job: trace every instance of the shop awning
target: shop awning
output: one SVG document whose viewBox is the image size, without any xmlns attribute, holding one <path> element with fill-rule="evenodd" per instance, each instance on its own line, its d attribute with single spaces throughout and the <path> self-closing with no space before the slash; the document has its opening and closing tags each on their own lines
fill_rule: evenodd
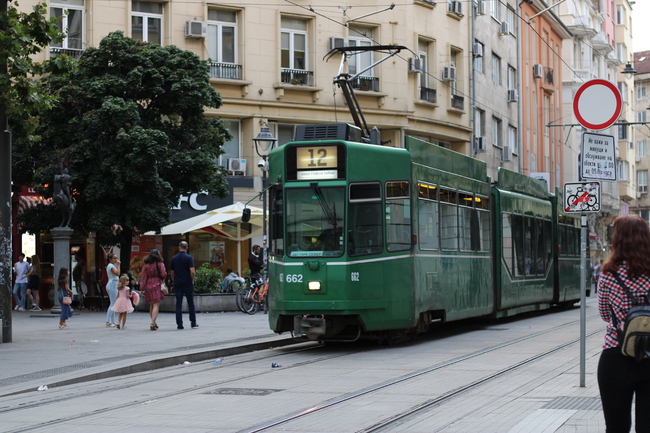
<svg viewBox="0 0 650 433">
<path fill-rule="evenodd" d="M 50 199 L 46 199 L 41 196 L 33 195 L 20 195 L 18 203 L 18 214 L 23 213 L 26 209 L 34 207 L 40 204 L 49 204 L 51 200 Z"/>
</svg>

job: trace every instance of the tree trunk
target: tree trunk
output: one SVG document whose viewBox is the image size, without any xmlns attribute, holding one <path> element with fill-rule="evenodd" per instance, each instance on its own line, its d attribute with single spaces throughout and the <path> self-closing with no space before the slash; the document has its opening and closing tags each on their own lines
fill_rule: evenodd
<svg viewBox="0 0 650 433">
<path fill-rule="evenodd" d="M 132 244 L 132 236 L 133 234 L 132 229 L 123 225 L 123 230 L 122 234 L 123 240 L 120 245 L 120 249 L 121 273 L 128 273 L 130 269 L 130 265 Z"/>
</svg>

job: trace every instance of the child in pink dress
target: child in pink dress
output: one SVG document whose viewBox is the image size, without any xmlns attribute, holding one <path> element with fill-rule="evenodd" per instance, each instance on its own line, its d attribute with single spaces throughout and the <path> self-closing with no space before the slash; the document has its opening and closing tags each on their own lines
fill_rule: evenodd
<svg viewBox="0 0 650 433">
<path fill-rule="evenodd" d="M 118 320 L 117 329 L 126 329 L 125 325 L 127 314 L 134 311 L 131 301 L 130 287 L 128 286 L 129 280 L 129 276 L 126 274 L 122 274 L 118 283 L 118 294 L 115 303 L 111 309 L 119 314 Z"/>
</svg>

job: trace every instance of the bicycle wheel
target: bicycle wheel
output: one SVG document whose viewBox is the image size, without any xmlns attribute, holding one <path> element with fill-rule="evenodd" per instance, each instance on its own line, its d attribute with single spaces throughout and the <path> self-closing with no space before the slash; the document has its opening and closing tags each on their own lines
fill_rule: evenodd
<svg viewBox="0 0 650 433">
<path fill-rule="evenodd" d="M 252 288 L 241 288 L 237 293 L 236 298 L 237 304 L 240 310 L 247 314 L 255 314 L 256 310 L 256 305 L 252 298 Z"/>
</svg>

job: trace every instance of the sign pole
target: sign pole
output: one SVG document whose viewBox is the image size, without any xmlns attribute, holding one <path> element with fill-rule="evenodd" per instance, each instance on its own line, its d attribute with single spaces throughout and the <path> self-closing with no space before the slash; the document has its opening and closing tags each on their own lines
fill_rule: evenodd
<svg viewBox="0 0 650 433">
<path fill-rule="evenodd" d="M 580 273 L 580 291 L 581 295 L 580 302 L 580 387 L 585 387 L 586 354 L 586 273 L 587 229 L 587 217 L 585 213 L 581 213 L 581 250 Z"/>
</svg>

